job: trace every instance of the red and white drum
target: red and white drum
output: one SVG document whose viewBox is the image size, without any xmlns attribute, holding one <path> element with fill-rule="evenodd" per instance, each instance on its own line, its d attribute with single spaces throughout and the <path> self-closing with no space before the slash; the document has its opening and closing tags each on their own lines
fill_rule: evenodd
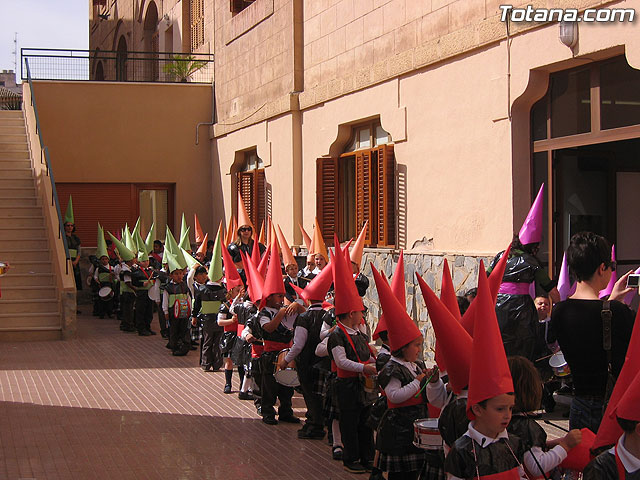
<svg viewBox="0 0 640 480">
<path fill-rule="evenodd" d="M 434 418 L 430 418 L 426 419 L 418 419 L 414 421 L 414 439 L 413 443 L 416 447 L 428 450 L 443 450 L 443 441 L 438 428 L 438 419 Z"/>
<path fill-rule="evenodd" d="M 292 387 L 296 387 L 300 385 L 300 384 L 297 372 L 295 369 L 295 362 L 291 362 L 285 369 L 280 369 L 279 364 L 280 360 L 285 358 L 290 349 L 289 348 L 281 350 L 276 358 L 275 362 L 275 366 L 274 377 L 277 382 L 285 386 Z"/>
</svg>

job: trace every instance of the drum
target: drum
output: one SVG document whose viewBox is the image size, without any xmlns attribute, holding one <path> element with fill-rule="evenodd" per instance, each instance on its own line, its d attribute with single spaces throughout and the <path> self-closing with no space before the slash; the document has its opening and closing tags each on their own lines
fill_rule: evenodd
<svg viewBox="0 0 640 480">
<path fill-rule="evenodd" d="M 112 288 L 108 286 L 103 286 L 105 287 L 100 288 L 98 292 L 99 296 L 102 301 L 108 301 L 112 299 L 114 295 Z"/>
<path fill-rule="evenodd" d="M 367 393 L 379 393 L 378 380 L 378 376 L 367 376 L 361 374 L 360 379 L 363 389 Z"/>
<path fill-rule="evenodd" d="M 291 350 L 287 348 L 288 349 L 281 350 L 278 354 L 275 361 L 275 366 L 274 377 L 277 382 L 285 386 L 292 387 L 296 387 L 300 385 L 300 384 L 297 372 L 294 367 L 296 363 L 292 362 L 284 369 L 280 369 L 279 364 L 280 360 L 285 358 L 286 354 Z"/>
<path fill-rule="evenodd" d="M 8 268 L 6 264 L 2 262 L 0 262 L 0 276 L 2 276 L 7 272 Z"/>
<path fill-rule="evenodd" d="M 552 355 L 549 360 L 549 364 L 553 371 L 554 375 L 558 377 L 562 377 L 570 375 L 570 369 L 566 361 L 562 352 L 558 350 L 558 352 Z"/>
<path fill-rule="evenodd" d="M 418 419 L 414 421 L 414 439 L 413 443 L 416 447 L 427 450 L 443 450 L 443 441 L 438 428 L 438 419 Z"/>
</svg>

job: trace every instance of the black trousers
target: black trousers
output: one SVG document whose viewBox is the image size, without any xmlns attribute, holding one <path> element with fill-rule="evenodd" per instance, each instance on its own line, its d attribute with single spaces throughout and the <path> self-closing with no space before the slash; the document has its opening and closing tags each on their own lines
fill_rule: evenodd
<svg viewBox="0 0 640 480">
<path fill-rule="evenodd" d="M 307 419 L 306 424 L 308 424 L 315 430 L 324 431 L 324 423 L 322 413 L 322 396 L 318 394 L 314 393 L 314 380 L 312 377 L 311 371 L 306 369 L 298 369 L 298 375 L 300 382 L 300 386 L 307 409 L 306 418 Z"/>
<path fill-rule="evenodd" d="M 99 298 L 95 302 L 95 307 L 96 313 L 100 316 L 108 315 L 112 315 L 114 310 L 114 299 L 112 298 L 107 301 L 103 300 Z"/>
<path fill-rule="evenodd" d="M 169 332 L 169 347 L 174 353 L 185 354 L 190 350 L 191 343 L 189 326 L 190 322 L 188 318 L 179 319 L 175 318 L 169 312 L 169 321 L 170 325 Z"/>
<path fill-rule="evenodd" d="M 121 327 L 131 329 L 135 328 L 134 321 L 134 308 L 136 297 L 134 293 L 128 292 L 123 292 L 120 297 L 120 306 L 122 314 Z"/>
<path fill-rule="evenodd" d="M 210 366 L 214 369 L 218 369 L 221 368 L 223 363 L 222 356 L 220 349 L 220 341 L 224 332 L 223 328 L 218 326 L 216 317 L 212 315 L 201 320 L 203 336 L 201 346 L 201 366 Z"/>
<path fill-rule="evenodd" d="M 136 329 L 140 332 L 150 329 L 153 316 L 153 301 L 148 296 L 148 292 L 146 290 L 139 292 L 136 296 L 134 317 Z"/>
<path fill-rule="evenodd" d="M 261 403 L 261 411 L 263 417 L 275 417 L 275 407 L 276 399 L 279 399 L 280 403 L 278 410 L 278 415 L 282 417 L 288 417 L 293 416 L 292 399 L 294 391 L 292 387 L 287 387 L 277 382 L 274 377 L 274 361 L 276 360 L 278 352 L 264 352 L 261 357 L 262 376 L 261 391 L 262 396 Z"/>
<path fill-rule="evenodd" d="M 373 461 L 374 451 L 373 430 L 366 425 L 370 412 L 370 406 L 365 406 L 361 400 L 361 387 L 359 379 L 355 378 L 338 378 L 336 382 L 337 397 L 340 414 L 339 423 L 344 447 L 343 454 L 343 464 L 360 462 L 364 465 Z"/>
<path fill-rule="evenodd" d="M 167 330 L 167 320 L 165 316 L 164 312 L 160 303 L 156 303 L 158 314 L 158 319 L 161 333 L 166 332 Z"/>
</svg>

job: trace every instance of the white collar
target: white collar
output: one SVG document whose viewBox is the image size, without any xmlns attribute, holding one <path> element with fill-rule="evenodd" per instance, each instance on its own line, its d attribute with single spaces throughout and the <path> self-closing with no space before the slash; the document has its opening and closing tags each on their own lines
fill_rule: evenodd
<svg viewBox="0 0 640 480">
<path fill-rule="evenodd" d="M 483 448 L 497 442 L 502 439 L 508 439 L 508 434 L 506 429 L 499 433 L 496 438 L 492 438 L 488 437 L 477 431 L 474 427 L 476 421 L 470 421 L 468 428 L 464 435 L 468 436 L 477 443 Z"/>
<path fill-rule="evenodd" d="M 625 469 L 629 473 L 633 473 L 640 469 L 640 459 L 631 454 L 624 446 L 624 440 L 627 434 L 623 434 L 620 438 L 617 445 L 617 449 L 618 455 Z M 615 454 L 614 450 L 611 452 Z"/>
<path fill-rule="evenodd" d="M 415 376 L 417 376 L 416 372 L 418 368 L 417 364 L 413 362 L 408 362 L 393 356 L 392 355 L 391 360 L 403 366 L 409 370 L 415 378 Z"/>
<path fill-rule="evenodd" d="M 323 303 L 314 303 L 309 306 L 308 310 L 321 310 L 323 309 L 322 304 Z"/>
<path fill-rule="evenodd" d="M 349 335 L 355 335 L 359 333 L 359 331 L 355 329 L 352 329 L 352 328 L 345 325 L 341 322 L 338 322 L 346 331 Z"/>
</svg>

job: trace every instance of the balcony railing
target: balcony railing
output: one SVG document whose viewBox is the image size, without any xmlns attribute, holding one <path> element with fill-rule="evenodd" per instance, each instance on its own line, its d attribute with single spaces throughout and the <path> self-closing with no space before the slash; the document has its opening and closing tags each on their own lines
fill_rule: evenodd
<svg viewBox="0 0 640 480">
<path fill-rule="evenodd" d="M 43 49 L 22 48 L 21 75 L 24 81 L 26 76 L 25 60 L 28 59 L 32 80 L 119 81 L 117 82 L 154 82 L 175 83 L 179 82 L 202 83 L 212 83 L 214 74 L 213 54 L 158 52 L 83 50 Z"/>
<path fill-rule="evenodd" d="M 22 103 L 22 97 L 21 95 L 1 86 L 0 87 L 0 110 L 20 110 Z"/>
</svg>

